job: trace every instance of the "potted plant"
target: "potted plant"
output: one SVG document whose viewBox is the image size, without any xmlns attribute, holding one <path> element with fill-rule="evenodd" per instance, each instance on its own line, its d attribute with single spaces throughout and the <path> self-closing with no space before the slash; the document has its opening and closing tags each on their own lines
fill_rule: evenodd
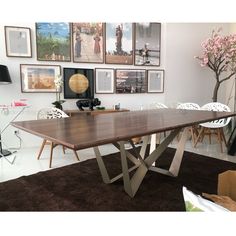
<svg viewBox="0 0 236 236">
<path fill-rule="evenodd" d="M 60 96 L 62 88 L 63 81 L 62 80 L 62 76 L 60 75 L 56 77 L 54 81 L 56 89 L 56 101 L 52 103 L 55 107 L 61 110 L 63 110 L 62 104 L 66 101 L 65 100 L 61 100 Z"/>
</svg>

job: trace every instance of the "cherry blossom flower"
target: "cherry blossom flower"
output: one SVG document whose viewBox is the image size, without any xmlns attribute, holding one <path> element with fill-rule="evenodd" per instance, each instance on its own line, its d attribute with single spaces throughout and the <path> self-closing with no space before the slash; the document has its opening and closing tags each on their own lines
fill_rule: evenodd
<svg viewBox="0 0 236 236">
<path fill-rule="evenodd" d="M 203 51 L 202 56 L 195 57 L 200 61 L 201 66 L 210 68 L 214 72 L 216 82 L 215 87 L 213 93 L 213 102 L 217 101 L 218 90 L 222 82 L 226 81 L 236 74 L 236 34 L 225 36 L 220 34 L 221 28 L 216 31 L 213 30 L 211 37 L 206 39 L 201 45 Z"/>
</svg>

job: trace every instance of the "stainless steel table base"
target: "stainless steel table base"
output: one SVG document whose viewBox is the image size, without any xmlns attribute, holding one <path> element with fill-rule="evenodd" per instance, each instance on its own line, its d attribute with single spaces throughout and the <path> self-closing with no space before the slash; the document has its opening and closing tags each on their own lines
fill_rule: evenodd
<svg viewBox="0 0 236 236">
<path fill-rule="evenodd" d="M 181 138 L 178 144 L 174 157 L 170 166 L 169 170 L 162 169 L 154 166 L 153 165 L 158 159 L 168 146 L 179 133 L 182 129 L 176 129 L 171 132 L 163 141 L 150 155 L 145 158 L 144 159 L 148 142 L 150 141 L 150 135 L 143 138 L 143 144 L 139 154 L 135 149 L 134 143 L 130 140 L 134 154 L 132 154 L 127 150 L 125 148 L 125 141 L 121 141 L 117 143 L 112 144 L 120 150 L 121 158 L 122 173 L 112 178 L 111 179 L 106 168 L 100 152 L 98 147 L 94 147 L 95 154 L 102 177 L 104 183 L 111 183 L 123 177 L 124 184 L 124 188 L 130 197 L 134 197 L 148 170 L 154 171 L 156 172 L 174 177 L 178 176 L 179 171 L 182 160 L 185 144 L 187 140 L 189 132 L 187 127 L 182 132 Z M 131 160 L 135 165 L 129 169 L 127 159 Z M 134 170 L 135 172 L 131 178 L 129 173 Z"/>
</svg>

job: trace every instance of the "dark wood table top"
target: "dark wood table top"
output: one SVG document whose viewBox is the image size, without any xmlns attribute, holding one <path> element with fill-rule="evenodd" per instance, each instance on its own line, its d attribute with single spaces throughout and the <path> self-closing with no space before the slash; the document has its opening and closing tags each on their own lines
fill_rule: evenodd
<svg viewBox="0 0 236 236">
<path fill-rule="evenodd" d="M 65 110 L 63 111 L 69 115 L 69 116 L 78 115 L 84 114 L 87 115 L 98 115 L 107 113 L 120 112 L 126 112 L 130 110 L 122 108 L 118 110 L 112 109 L 107 109 L 101 110 L 95 109 L 91 111 L 92 110 L 88 110 L 80 111 L 79 109 L 69 110 Z"/>
<path fill-rule="evenodd" d="M 22 121 L 11 123 L 14 127 L 18 128 L 41 137 L 77 150 L 101 145 L 123 140 L 127 140 L 131 138 L 179 128 L 190 126 L 196 124 L 221 118 L 224 118 L 236 115 L 234 112 L 219 112 L 187 110 L 171 109 L 156 109 L 154 110 L 150 110 L 136 111 L 116 113 L 102 114 L 98 116 L 80 116 L 58 119 L 44 120 Z"/>
</svg>

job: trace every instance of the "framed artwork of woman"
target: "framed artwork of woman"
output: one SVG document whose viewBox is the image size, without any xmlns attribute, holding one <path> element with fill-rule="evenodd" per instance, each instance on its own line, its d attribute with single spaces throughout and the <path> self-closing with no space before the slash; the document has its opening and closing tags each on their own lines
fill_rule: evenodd
<svg viewBox="0 0 236 236">
<path fill-rule="evenodd" d="M 75 62 L 86 63 L 103 63 L 104 61 L 103 38 L 103 23 L 72 23 L 72 30 L 73 58 L 74 63 Z"/>
</svg>

